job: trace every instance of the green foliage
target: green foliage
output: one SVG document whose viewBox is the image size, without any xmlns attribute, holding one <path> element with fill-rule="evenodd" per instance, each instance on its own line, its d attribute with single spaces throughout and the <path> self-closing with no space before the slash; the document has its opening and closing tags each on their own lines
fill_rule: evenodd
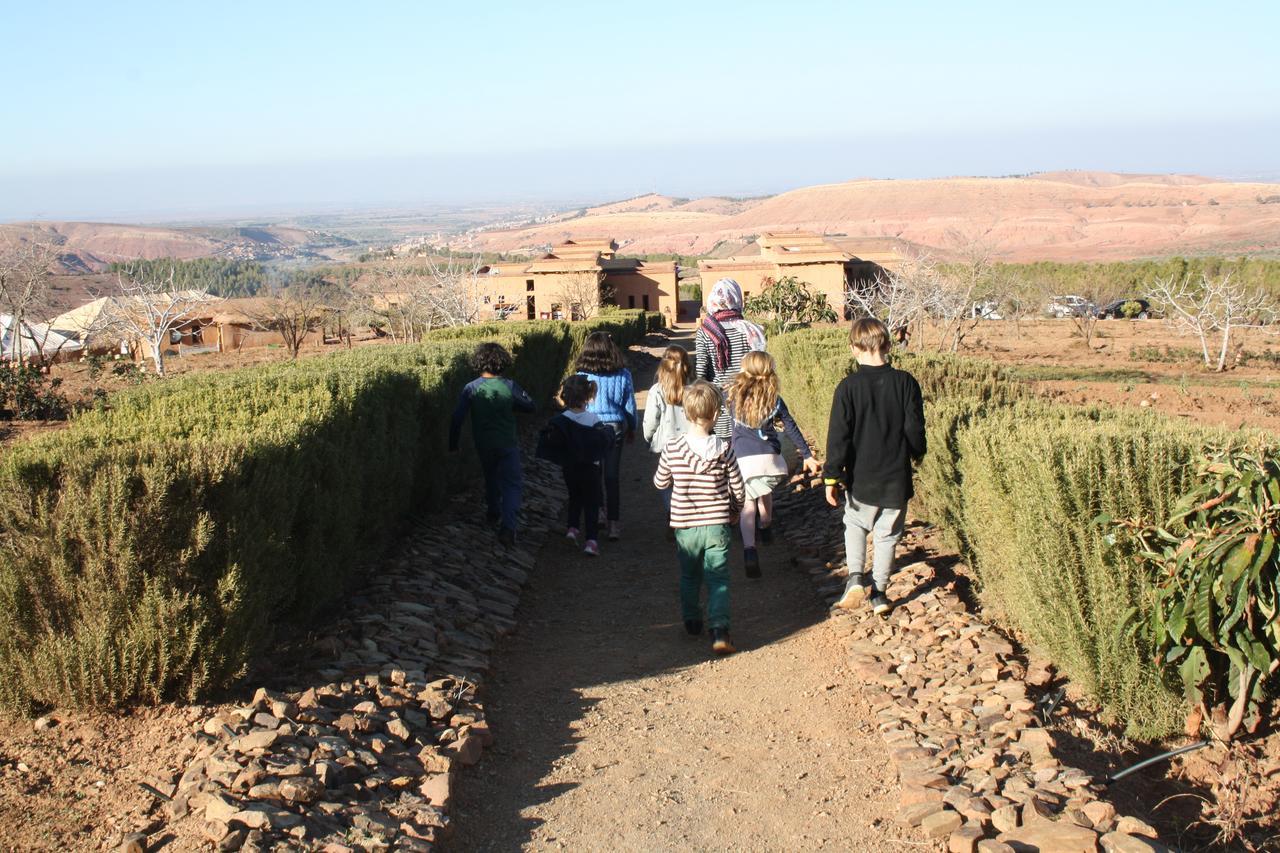
<svg viewBox="0 0 1280 853">
<path fill-rule="evenodd" d="M 1214 257 L 1183 258 L 1176 257 L 1159 260 L 1123 261 L 1105 263 L 1044 261 L 1027 264 L 996 264 L 995 271 L 1006 280 L 1028 288 L 1058 294 L 1114 294 L 1121 298 L 1145 293 L 1156 279 L 1172 277 L 1179 281 L 1188 275 L 1194 280 L 1199 280 L 1201 274 L 1215 276 L 1231 273 L 1236 279 L 1249 286 L 1261 286 L 1273 294 L 1280 294 L 1280 260 Z"/>
<path fill-rule="evenodd" d="M 1193 485 L 1169 514 L 1147 515 L 1117 523 L 1118 530 L 1137 547 L 1137 560 L 1155 581 L 1154 606 L 1143 615 L 1152 635 L 1158 665 L 1177 671 L 1187 701 L 1217 722 L 1220 737 L 1231 738 L 1243 724 L 1252 732 L 1259 722 L 1264 698 L 1280 662 L 1280 562 L 1276 551 L 1280 533 L 1280 467 L 1274 457 L 1274 448 L 1229 448 L 1213 453 L 1196 465 Z"/>
<path fill-rule="evenodd" d="M 58 390 L 62 382 L 61 378 L 51 378 L 43 373 L 36 365 L 29 363 L 20 364 L 5 362 L 0 364 L 0 416 L 21 420 L 59 420 L 68 417 L 69 405 L 65 396 Z"/>
<path fill-rule="evenodd" d="M 837 321 L 836 311 L 827 303 L 826 293 L 812 293 L 808 284 L 793 276 L 785 276 L 775 282 L 766 282 L 760 293 L 747 299 L 744 309 L 748 314 L 765 320 L 767 324 L 784 333 L 794 328 L 808 326 L 815 323 L 832 323 Z"/>
<path fill-rule="evenodd" d="M 259 262 L 211 258 L 201 258 L 189 260 L 161 259 L 114 262 L 107 268 L 110 273 L 132 273 L 162 280 L 168 277 L 170 269 L 174 270 L 175 284 L 178 289 L 205 290 L 215 295 L 225 297 L 239 297 L 252 296 L 265 287 L 271 279 L 268 269 Z"/>
<path fill-rule="evenodd" d="M 947 536 L 974 568 L 988 614 L 1052 659 L 1136 736 L 1160 736 L 1179 730 L 1180 702 L 1161 670 L 1153 663 L 1155 648 L 1148 633 L 1133 630 L 1134 615 L 1152 613 L 1158 591 L 1152 577 L 1091 520 L 1103 513 L 1118 517 L 1167 517 L 1188 485 L 1190 467 L 1206 447 L 1229 443 L 1230 433 L 1193 426 L 1152 413 L 1070 406 L 1042 401 L 1012 371 L 987 362 L 947 355 L 915 353 L 895 356 L 894 364 L 915 374 L 925 397 L 929 452 L 917 470 L 918 500 L 925 516 L 942 526 Z M 824 444 L 833 388 L 854 366 L 843 330 L 801 330 L 771 339 L 770 348 L 778 362 L 788 406 L 806 431 Z"/>
<path fill-rule="evenodd" d="M 0 458 L 0 706 L 19 710 L 41 705 L 104 705 L 198 697 L 234 681 L 280 623 L 306 623 L 341 596 L 363 557 L 385 547 L 406 512 L 439 504 L 449 489 L 474 477 L 465 459 L 447 454 L 448 415 L 463 384 L 473 377 L 467 362 L 477 340 L 498 339 L 517 359 L 512 374 L 538 400 L 548 400 L 593 324 L 544 322 L 458 330 L 415 345 L 373 347 L 266 367 L 189 375 L 124 391 L 104 406 L 77 417 L 67 429 L 14 445 Z M 642 312 L 622 312 L 604 325 L 625 344 L 637 341 L 650 323 Z"/>
<path fill-rule="evenodd" d="M 1120 308 L 1120 312 L 1123 318 L 1130 319 L 1134 319 L 1143 313 L 1143 304 L 1135 300 L 1129 300 L 1122 304 Z"/>
</svg>

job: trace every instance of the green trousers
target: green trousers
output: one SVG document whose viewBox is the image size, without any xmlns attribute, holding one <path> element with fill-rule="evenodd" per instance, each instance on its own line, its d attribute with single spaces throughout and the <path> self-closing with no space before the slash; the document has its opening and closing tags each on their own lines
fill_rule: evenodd
<svg viewBox="0 0 1280 853">
<path fill-rule="evenodd" d="M 680 586 L 683 620 L 701 620 L 700 591 L 704 582 L 708 590 L 706 624 L 708 628 L 728 628 L 730 607 L 728 562 L 731 534 L 729 524 L 674 529 L 681 572 Z"/>
</svg>

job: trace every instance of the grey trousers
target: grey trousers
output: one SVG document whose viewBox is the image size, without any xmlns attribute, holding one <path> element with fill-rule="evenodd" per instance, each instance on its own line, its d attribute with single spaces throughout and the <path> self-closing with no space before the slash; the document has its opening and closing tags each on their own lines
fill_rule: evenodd
<svg viewBox="0 0 1280 853">
<path fill-rule="evenodd" d="M 905 507 L 879 507 L 858 502 L 847 492 L 844 516 L 846 558 L 850 582 L 856 580 L 865 570 L 868 535 L 873 537 L 872 577 L 876 592 L 882 593 L 886 591 L 894 560 L 896 546 L 904 531 L 905 519 Z"/>
</svg>

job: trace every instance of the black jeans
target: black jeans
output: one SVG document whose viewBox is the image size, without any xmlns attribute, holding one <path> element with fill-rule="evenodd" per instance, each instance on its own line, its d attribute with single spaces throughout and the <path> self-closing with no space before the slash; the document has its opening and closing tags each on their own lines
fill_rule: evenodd
<svg viewBox="0 0 1280 853">
<path fill-rule="evenodd" d="M 586 540 L 599 540 L 599 510 L 601 502 L 601 481 L 600 466 L 596 464 L 576 465 L 570 464 L 563 468 L 563 474 L 568 493 L 568 527 L 581 529 Z"/>
<path fill-rule="evenodd" d="M 608 521 L 618 521 L 620 517 L 620 468 L 624 437 L 625 424 L 611 422 L 606 424 L 614 431 L 615 437 L 614 442 L 606 453 L 601 465 Z"/>
</svg>

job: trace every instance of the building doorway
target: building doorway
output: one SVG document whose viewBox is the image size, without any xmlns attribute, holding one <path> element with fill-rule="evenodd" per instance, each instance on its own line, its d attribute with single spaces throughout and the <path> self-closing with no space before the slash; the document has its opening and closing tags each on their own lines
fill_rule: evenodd
<svg viewBox="0 0 1280 853">
<path fill-rule="evenodd" d="M 648 311 L 650 310 L 650 297 L 648 294 L 644 294 L 642 297 L 643 310 Z"/>
<path fill-rule="evenodd" d="M 529 294 L 526 298 L 526 313 L 528 321 L 536 319 L 535 300 L 534 294 Z"/>
</svg>

